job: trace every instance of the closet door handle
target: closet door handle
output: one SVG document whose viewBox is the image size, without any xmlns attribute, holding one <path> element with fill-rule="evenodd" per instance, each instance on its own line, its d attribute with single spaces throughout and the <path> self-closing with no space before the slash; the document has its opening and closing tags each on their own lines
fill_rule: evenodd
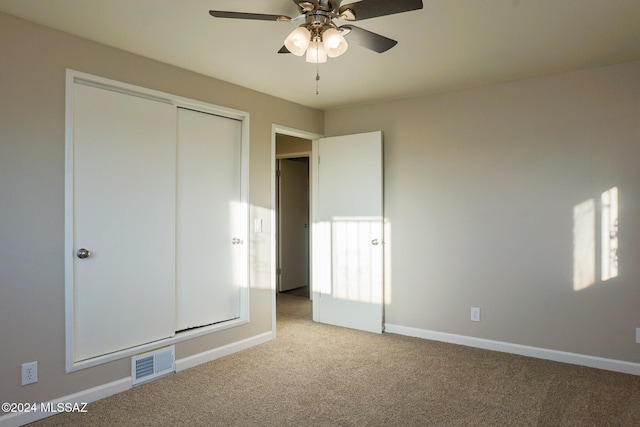
<svg viewBox="0 0 640 427">
<path fill-rule="evenodd" d="M 84 248 L 81 248 L 77 250 L 76 255 L 79 259 L 85 259 L 91 256 L 91 252 L 88 250 Z"/>
<path fill-rule="evenodd" d="M 237 245 L 237 244 L 241 244 L 242 242 L 242 240 L 238 238 L 233 238 L 232 240 L 232 244 Z"/>
</svg>

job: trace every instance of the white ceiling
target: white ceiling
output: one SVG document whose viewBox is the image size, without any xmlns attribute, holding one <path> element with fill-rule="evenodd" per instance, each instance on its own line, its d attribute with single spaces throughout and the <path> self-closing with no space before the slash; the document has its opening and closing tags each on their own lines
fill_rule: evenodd
<svg viewBox="0 0 640 427">
<path fill-rule="evenodd" d="M 640 0 L 424 0 L 424 9 L 405 13 L 356 22 L 358 26 L 397 40 L 399 44 L 385 53 L 379 54 L 354 45 L 342 56 L 320 65 L 319 95 L 316 95 L 316 65 L 305 63 L 304 58 L 276 53 L 296 24 L 212 18 L 207 11 L 211 9 L 296 16 L 297 9 L 292 0 L 0 0 L 0 11 L 131 52 L 308 106 L 325 109 L 386 99 L 394 99 L 520 79 L 640 59 Z M 356 0 L 343 0 L 344 5 Z"/>
</svg>

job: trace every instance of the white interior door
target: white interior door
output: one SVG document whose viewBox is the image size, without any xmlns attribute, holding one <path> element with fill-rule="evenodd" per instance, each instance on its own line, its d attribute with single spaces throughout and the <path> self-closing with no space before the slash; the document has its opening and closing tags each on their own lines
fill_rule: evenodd
<svg viewBox="0 0 640 427">
<path fill-rule="evenodd" d="M 240 315 L 240 304 L 241 250 L 245 243 L 241 237 L 241 214 L 241 135 L 242 123 L 237 120 L 180 108 L 178 112 L 178 138 L 177 267 L 176 293 L 177 303 L 177 331 L 238 318 Z"/>
<path fill-rule="evenodd" d="M 279 159 L 279 166 L 279 266 L 279 291 L 285 291 L 302 287 L 309 285 L 309 169 L 308 158 L 302 159 Z"/>
<path fill-rule="evenodd" d="M 73 254 L 67 254 L 72 257 L 73 281 L 73 361 L 80 361 L 172 336 L 175 330 L 175 143 L 176 125 L 175 108 L 169 104 L 76 83 L 74 84 L 72 169 L 67 172 L 72 174 L 72 230 Z M 76 251 L 85 248 L 91 255 L 83 259 L 76 256 Z"/>
<path fill-rule="evenodd" d="M 313 153 L 314 169 L 313 183 L 314 193 L 312 235 L 312 263 L 313 313 L 315 321 L 380 333 L 383 328 L 383 219 L 382 140 L 381 131 L 363 134 L 326 138 L 314 142 Z"/>
</svg>

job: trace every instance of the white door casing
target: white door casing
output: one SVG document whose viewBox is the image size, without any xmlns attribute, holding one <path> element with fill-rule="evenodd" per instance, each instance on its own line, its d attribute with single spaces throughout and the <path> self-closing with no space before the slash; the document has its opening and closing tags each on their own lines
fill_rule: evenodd
<svg viewBox="0 0 640 427">
<path fill-rule="evenodd" d="M 314 198 L 312 228 L 312 264 L 313 314 L 316 321 L 373 332 L 381 333 L 383 329 L 383 195 L 382 140 L 381 131 L 362 134 L 325 138 L 314 141 L 312 156 L 315 167 L 313 177 Z"/>
<path fill-rule="evenodd" d="M 248 210 L 249 117 L 247 113 L 119 82 L 67 69 L 65 155 L 65 299 L 66 369 L 71 372 L 144 352 L 247 323 L 249 290 Z M 211 198 L 228 198 L 204 226 L 207 233 L 214 222 L 220 236 L 226 231 L 228 235 L 217 249 L 214 264 L 220 269 L 217 284 L 223 283 L 234 290 L 210 302 L 215 318 L 206 318 L 204 325 L 177 332 L 177 228 L 181 227 L 178 214 L 187 222 L 197 217 L 198 212 L 187 212 L 179 206 L 181 195 L 186 204 L 197 211 L 204 207 L 211 214 Z M 183 134 L 186 142 L 179 162 L 178 143 L 178 114 L 209 119 L 217 123 L 213 128 L 195 120 L 183 119 Z M 200 156 L 195 154 L 203 139 L 194 135 L 213 132 L 215 138 L 230 138 L 218 143 L 213 157 L 205 146 Z M 220 242 L 197 235 L 192 245 L 187 239 L 188 231 L 179 243 L 184 247 L 216 245 Z M 178 194 L 179 180 L 197 184 Z M 91 256 L 80 258 L 75 254 L 85 247 Z M 217 163 L 209 169 L 205 164 L 214 157 Z M 200 266 L 199 276 L 208 273 L 206 266 Z M 180 109 L 193 110 L 188 113 L 179 113 Z M 191 168 L 188 158 L 195 162 Z"/>
</svg>

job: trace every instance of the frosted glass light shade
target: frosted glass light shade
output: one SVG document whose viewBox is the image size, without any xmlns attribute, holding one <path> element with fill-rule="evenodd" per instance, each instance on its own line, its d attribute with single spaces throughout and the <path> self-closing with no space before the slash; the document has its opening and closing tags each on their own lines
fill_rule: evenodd
<svg viewBox="0 0 640 427">
<path fill-rule="evenodd" d="M 318 41 L 312 41 L 309 45 L 307 51 L 306 58 L 306 62 L 313 63 L 323 63 L 327 62 L 327 53 L 325 49 L 324 44 Z"/>
<path fill-rule="evenodd" d="M 348 47 L 348 44 L 343 36 L 339 31 L 334 28 L 329 28 L 323 32 L 323 41 L 327 56 L 332 58 L 337 57 L 345 53 Z"/>
<path fill-rule="evenodd" d="M 292 31 L 286 39 L 284 43 L 286 48 L 293 54 L 297 56 L 302 56 L 305 52 L 309 46 L 311 34 L 309 30 L 301 26 Z"/>
</svg>

